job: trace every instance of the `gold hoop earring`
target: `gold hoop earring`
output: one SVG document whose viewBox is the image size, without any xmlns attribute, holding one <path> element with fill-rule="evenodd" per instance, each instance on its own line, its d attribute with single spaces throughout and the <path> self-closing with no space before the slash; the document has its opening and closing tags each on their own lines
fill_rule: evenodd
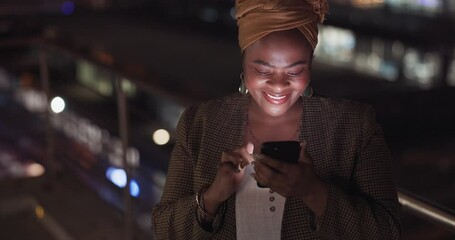
<svg viewBox="0 0 455 240">
<path fill-rule="evenodd" d="M 248 94 L 248 89 L 246 87 L 244 78 L 244 74 L 243 71 L 240 75 L 241 82 L 238 90 L 239 90 L 240 93 L 244 95 Z"/>
</svg>

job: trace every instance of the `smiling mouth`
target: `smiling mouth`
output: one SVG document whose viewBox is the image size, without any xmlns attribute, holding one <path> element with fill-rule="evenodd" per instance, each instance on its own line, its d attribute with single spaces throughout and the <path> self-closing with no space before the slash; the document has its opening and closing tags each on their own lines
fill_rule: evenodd
<svg viewBox="0 0 455 240">
<path fill-rule="evenodd" d="M 285 98 L 287 96 L 285 95 L 274 95 L 266 93 L 267 96 L 272 99 L 276 100 L 280 100 Z"/>
<path fill-rule="evenodd" d="M 290 98 L 291 94 L 287 93 L 281 94 L 273 94 L 265 92 L 263 92 L 263 95 L 265 99 L 266 100 L 270 103 L 277 105 L 280 105 L 286 103 Z"/>
</svg>

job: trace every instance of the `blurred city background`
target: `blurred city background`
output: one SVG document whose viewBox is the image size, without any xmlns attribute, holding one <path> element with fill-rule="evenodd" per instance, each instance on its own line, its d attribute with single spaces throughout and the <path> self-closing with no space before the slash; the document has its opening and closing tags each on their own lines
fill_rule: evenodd
<svg viewBox="0 0 455 240">
<path fill-rule="evenodd" d="M 174 143 L 176 123 L 185 106 L 237 91 L 241 69 L 233 0 L 0 0 L 0 239 L 10 240 L 41 239 L 153 239 L 150 210 L 161 198 L 169 157 Z M 455 0 L 330 0 L 330 13 L 320 31 L 320 42 L 316 50 L 311 83 L 315 91 L 322 94 L 359 100 L 374 106 L 392 153 L 394 170 L 402 205 L 403 239 L 454 239 L 455 181 Z M 427 217 L 437 212 L 439 217 Z"/>
</svg>

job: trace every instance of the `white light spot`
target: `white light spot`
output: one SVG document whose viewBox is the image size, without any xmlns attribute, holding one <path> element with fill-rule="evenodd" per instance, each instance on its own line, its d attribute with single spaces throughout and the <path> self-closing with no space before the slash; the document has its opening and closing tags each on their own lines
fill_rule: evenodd
<svg viewBox="0 0 455 240">
<path fill-rule="evenodd" d="M 109 167 L 106 173 L 106 177 L 113 183 L 117 186 L 122 188 L 126 186 L 127 179 L 126 172 L 122 169 Z"/>
<path fill-rule="evenodd" d="M 168 143 L 170 139 L 170 135 L 169 132 L 163 129 L 158 129 L 160 130 L 156 130 L 153 134 L 153 141 L 158 145 L 164 145 Z"/>
<path fill-rule="evenodd" d="M 65 108 L 65 101 L 60 97 L 54 97 L 51 102 L 50 107 L 51 105 L 51 110 L 55 113 L 61 113 Z"/>
<path fill-rule="evenodd" d="M 27 165 L 26 164 L 25 171 L 27 176 L 32 177 L 37 177 L 43 175 L 45 171 L 44 167 L 40 164 L 36 163 L 32 163 Z"/>
</svg>

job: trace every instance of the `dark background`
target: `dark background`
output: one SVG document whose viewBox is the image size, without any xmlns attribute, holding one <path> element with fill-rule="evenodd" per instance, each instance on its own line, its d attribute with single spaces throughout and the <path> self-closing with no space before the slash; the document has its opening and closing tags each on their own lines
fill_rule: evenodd
<svg viewBox="0 0 455 240">
<path fill-rule="evenodd" d="M 178 116 L 186 106 L 237 91 L 241 69 L 236 24 L 232 17 L 234 1 L 212 0 L 199 1 L 181 0 L 81 0 L 77 1 L 47 0 L 2 0 L 0 7 L 0 239 L 152 239 L 150 211 L 161 195 Z M 353 99 L 374 105 L 392 154 L 395 177 L 400 190 L 453 213 L 455 206 L 454 184 L 455 132 L 454 92 L 455 80 L 455 2 L 447 0 L 410 1 L 332 0 L 326 22 L 320 29 L 320 40 L 315 55 L 311 86 L 320 94 Z M 122 79 L 127 96 L 129 136 L 130 146 L 139 152 L 140 164 L 132 169 L 132 176 L 140 190 L 139 196 L 132 197 L 131 208 L 125 207 L 124 191 L 113 183 L 112 179 L 122 180 L 121 176 L 113 174 L 121 151 L 115 79 Z M 454 232 L 402 211 L 403 239 L 454 239 Z M 47 63 L 49 80 L 49 100 L 58 95 L 65 100 L 66 108 L 62 113 L 46 115 L 46 95 L 40 63 Z M 170 141 L 164 145 L 157 145 L 151 137 L 158 128 L 170 132 Z M 36 164 L 46 169 L 43 174 L 36 173 Z M 133 218 L 131 226 L 128 216 Z"/>
</svg>

